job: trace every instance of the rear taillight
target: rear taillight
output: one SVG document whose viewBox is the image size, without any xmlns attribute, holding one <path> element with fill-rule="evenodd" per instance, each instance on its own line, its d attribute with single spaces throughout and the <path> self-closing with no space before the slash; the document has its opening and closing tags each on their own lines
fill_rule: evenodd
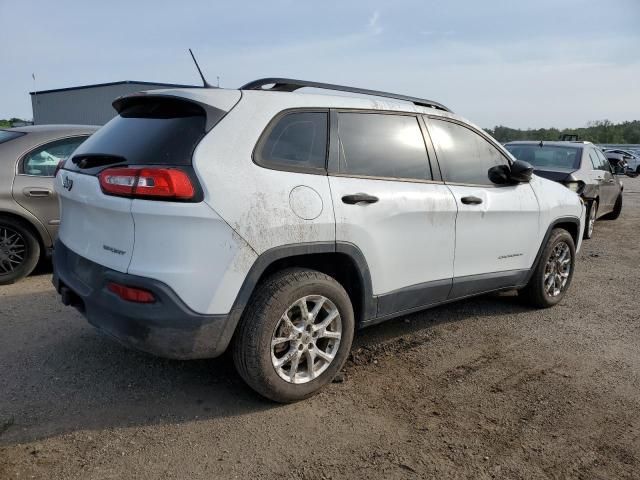
<svg viewBox="0 0 640 480">
<path fill-rule="evenodd" d="M 155 303 L 155 296 L 150 292 L 146 290 L 127 286 L 112 282 L 107 284 L 108 290 L 117 295 L 123 300 L 138 303 Z"/>
<path fill-rule="evenodd" d="M 195 194 L 195 189 L 188 175 L 179 169 L 155 168 L 109 168 L 100 173 L 99 179 L 102 191 L 107 194 L 111 195 L 131 197 L 135 198 L 188 200 L 193 198 Z"/>
</svg>

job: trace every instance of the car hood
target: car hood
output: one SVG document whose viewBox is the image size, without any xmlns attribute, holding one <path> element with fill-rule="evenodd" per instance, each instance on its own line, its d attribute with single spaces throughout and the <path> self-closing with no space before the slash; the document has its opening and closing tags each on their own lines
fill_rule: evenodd
<svg viewBox="0 0 640 480">
<path fill-rule="evenodd" d="M 559 182 L 563 182 L 573 180 L 572 173 L 576 171 L 576 169 L 569 169 L 557 168 L 549 169 L 534 167 L 534 173 L 539 176 L 553 181 Z"/>
</svg>

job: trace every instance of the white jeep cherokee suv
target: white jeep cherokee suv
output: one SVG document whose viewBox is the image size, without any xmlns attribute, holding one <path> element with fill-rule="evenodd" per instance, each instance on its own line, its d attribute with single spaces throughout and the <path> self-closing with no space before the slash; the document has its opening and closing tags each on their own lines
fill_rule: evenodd
<svg viewBox="0 0 640 480">
<path fill-rule="evenodd" d="M 65 304 L 77 307 L 95 327 L 131 347 L 165 357 L 182 359 L 216 357 L 231 346 L 238 371 L 251 387 L 272 400 L 290 402 L 310 396 L 333 378 L 347 360 L 355 329 L 457 299 L 494 291 L 516 289 L 536 307 L 549 307 L 559 302 L 570 285 L 584 224 L 584 209 L 577 195 L 561 185 L 532 175 L 530 165 L 515 160 L 496 140 L 436 102 L 383 92 L 287 79 L 263 79 L 236 90 L 195 88 L 156 91 L 122 97 L 113 102 L 119 114 L 78 148 L 58 173 L 55 181 L 62 208 L 61 228 L 54 255 L 54 283 Z M 370 97 L 292 93 L 303 86 L 366 94 Z"/>
</svg>

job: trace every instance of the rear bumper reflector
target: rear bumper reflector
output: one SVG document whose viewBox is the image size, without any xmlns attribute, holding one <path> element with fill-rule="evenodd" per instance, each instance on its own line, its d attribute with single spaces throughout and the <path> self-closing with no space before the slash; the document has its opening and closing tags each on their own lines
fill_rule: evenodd
<svg viewBox="0 0 640 480">
<path fill-rule="evenodd" d="M 155 303 L 155 296 L 150 292 L 146 290 L 133 287 L 130 287 L 113 282 L 107 283 L 107 289 L 121 298 L 126 301 L 138 303 Z"/>
</svg>

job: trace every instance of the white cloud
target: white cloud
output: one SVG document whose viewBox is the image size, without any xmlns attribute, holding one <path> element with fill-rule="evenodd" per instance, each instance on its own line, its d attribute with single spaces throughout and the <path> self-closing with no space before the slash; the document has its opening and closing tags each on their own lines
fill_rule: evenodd
<svg viewBox="0 0 640 480">
<path fill-rule="evenodd" d="M 422 35 L 431 37 L 436 36 L 449 37 L 454 35 L 456 33 L 452 30 L 448 30 L 440 32 L 439 31 L 431 30 L 422 30 L 418 32 Z"/>
<path fill-rule="evenodd" d="M 368 23 L 368 27 L 372 33 L 373 32 L 376 35 L 382 33 L 382 28 L 379 24 L 380 14 L 378 10 L 377 10 L 373 12 L 373 13 L 370 17 Z"/>
</svg>

